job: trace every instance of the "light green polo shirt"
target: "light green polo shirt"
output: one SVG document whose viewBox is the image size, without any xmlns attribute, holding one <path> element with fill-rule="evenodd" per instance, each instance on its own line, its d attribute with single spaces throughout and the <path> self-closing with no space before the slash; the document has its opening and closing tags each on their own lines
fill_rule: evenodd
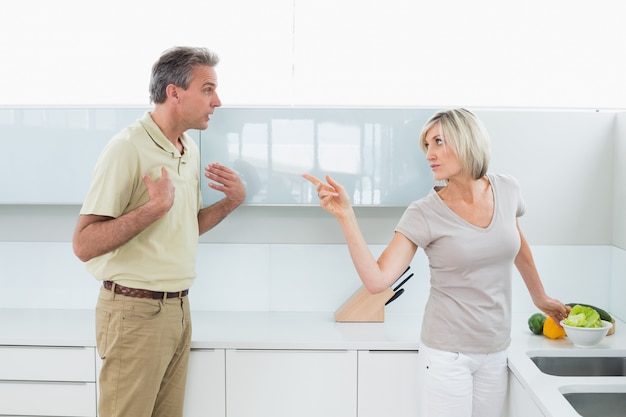
<svg viewBox="0 0 626 417">
<path fill-rule="evenodd" d="M 196 255 L 199 235 L 197 214 L 202 207 L 200 188 L 200 166 L 198 146 L 186 133 L 182 138 L 184 149 L 182 156 L 160 130 L 148 112 L 142 118 L 120 132 L 112 138 L 103 151 L 94 169 L 91 185 L 80 213 L 108 216 L 116 218 L 146 203 L 150 197 L 141 176 L 146 173 L 154 180 L 161 178 L 161 167 L 165 167 L 175 188 L 174 204 L 168 213 L 134 238 L 117 249 L 87 262 L 87 270 L 98 280 L 110 280 L 124 286 L 159 291 L 179 291 L 189 288 L 195 279 Z"/>
</svg>

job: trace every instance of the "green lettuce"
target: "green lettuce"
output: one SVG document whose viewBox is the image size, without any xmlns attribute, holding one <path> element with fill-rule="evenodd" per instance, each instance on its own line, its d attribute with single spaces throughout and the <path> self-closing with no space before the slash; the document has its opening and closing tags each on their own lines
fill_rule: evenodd
<svg viewBox="0 0 626 417">
<path fill-rule="evenodd" d="M 581 327 L 594 328 L 602 327 L 602 323 L 599 315 L 597 311 L 592 308 L 579 305 L 575 305 L 571 310 L 567 318 L 564 320 L 564 324 L 571 326 L 577 327 Z"/>
</svg>

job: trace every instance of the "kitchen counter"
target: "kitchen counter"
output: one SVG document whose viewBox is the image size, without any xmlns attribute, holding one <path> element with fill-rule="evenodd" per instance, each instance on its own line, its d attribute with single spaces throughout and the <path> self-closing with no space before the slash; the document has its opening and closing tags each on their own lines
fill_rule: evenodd
<svg viewBox="0 0 626 417">
<path fill-rule="evenodd" d="M 385 323 L 335 323 L 332 312 L 224 312 L 192 311 L 193 334 L 192 349 L 318 349 L 341 350 L 418 350 L 421 318 L 415 315 L 398 315 L 386 318 Z M 94 310 L 46 310 L 24 309 L 0 309 L 0 345 L 84 346 L 95 346 Z"/>
<path fill-rule="evenodd" d="M 294 349 L 363 350 L 418 350 L 421 317 L 414 315 L 387 315 L 385 323 L 336 323 L 331 312 L 221 312 L 193 311 L 193 349 Z M 600 345 L 591 349 L 576 348 L 567 338 L 555 340 L 531 334 L 527 326 L 527 319 L 530 314 L 515 314 L 513 318 L 512 343 L 509 349 L 509 367 L 525 389 L 546 417 L 579 417 L 559 390 L 582 391 L 585 385 L 592 384 L 591 390 L 602 390 L 618 392 L 626 392 L 626 377 L 560 377 L 543 374 L 530 359 L 528 352 L 549 356 L 597 356 L 626 355 L 626 323 L 617 320 L 615 334 L 606 337 Z M 62 310 L 0 309 L 0 345 L 34 346 L 95 346 L 94 329 L 94 310 Z"/>
<path fill-rule="evenodd" d="M 527 321 L 530 314 L 525 316 L 519 315 L 514 315 L 511 345 L 509 349 L 509 367 L 538 407 L 546 417 L 580 417 L 561 393 L 570 392 L 626 392 L 626 377 L 566 377 L 554 376 L 542 373 L 530 358 L 529 353 L 533 356 L 567 356 L 571 357 L 590 356 L 596 357 L 603 356 L 626 356 L 626 323 L 616 319 L 616 330 L 614 334 L 606 337 L 600 344 L 593 348 L 577 348 L 567 337 L 556 340 L 551 340 L 541 335 L 534 335 L 528 330 Z"/>
</svg>

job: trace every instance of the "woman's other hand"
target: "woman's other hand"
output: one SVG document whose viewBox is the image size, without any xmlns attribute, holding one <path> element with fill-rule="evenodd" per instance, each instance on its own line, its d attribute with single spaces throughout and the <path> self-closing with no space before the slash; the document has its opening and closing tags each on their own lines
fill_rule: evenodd
<svg viewBox="0 0 626 417">
<path fill-rule="evenodd" d="M 558 300 L 546 296 L 539 301 L 535 301 L 535 305 L 543 312 L 549 316 L 560 326 L 560 321 L 564 319 L 568 316 L 571 307 L 566 305 Z"/>
</svg>

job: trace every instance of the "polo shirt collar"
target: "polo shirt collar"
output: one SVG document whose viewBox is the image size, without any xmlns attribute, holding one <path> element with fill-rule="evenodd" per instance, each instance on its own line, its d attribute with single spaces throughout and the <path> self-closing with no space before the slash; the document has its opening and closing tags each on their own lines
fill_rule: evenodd
<svg viewBox="0 0 626 417">
<path fill-rule="evenodd" d="M 181 154 L 171 142 L 163 133 L 152 118 L 150 112 L 146 112 L 140 120 L 141 124 L 156 145 L 176 158 L 180 158 Z M 181 141 L 184 151 L 182 156 L 185 160 L 189 154 L 187 141 L 187 137 L 184 133 L 181 137 Z"/>
</svg>

